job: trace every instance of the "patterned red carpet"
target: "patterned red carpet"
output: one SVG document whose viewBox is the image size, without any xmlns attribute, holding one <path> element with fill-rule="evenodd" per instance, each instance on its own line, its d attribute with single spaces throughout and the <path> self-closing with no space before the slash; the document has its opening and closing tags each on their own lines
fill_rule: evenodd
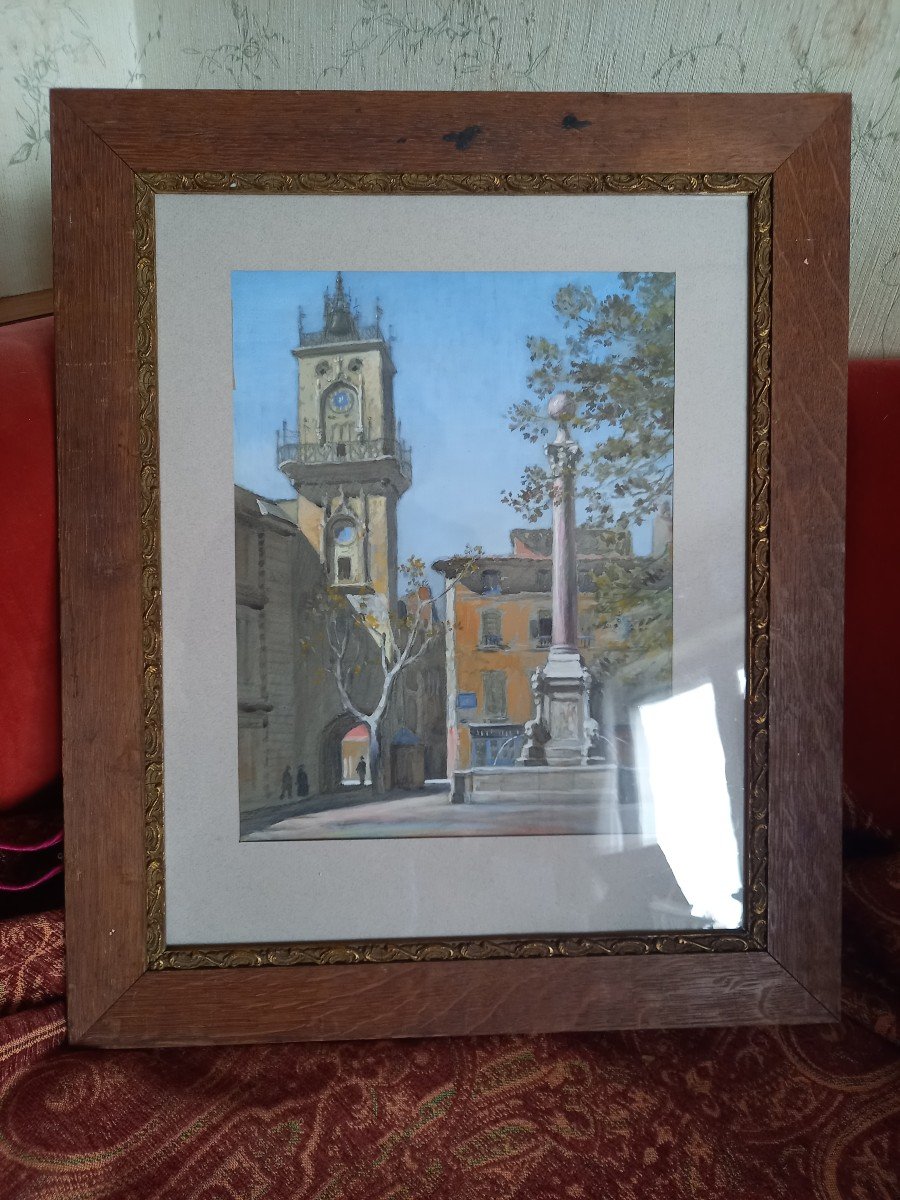
<svg viewBox="0 0 900 1200">
<path fill-rule="evenodd" d="M 86 1200 L 96 1198 L 191 1200 L 496 1200 L 513 1196 L 525 1200 L 678 1200 L 682 1197 L 736 1200 L 896 1200 L 900 1193 L 900 1051 L 896 1002 L 900 957 L 900 854 L 877 851 L 847 861 L 845 1014 L 841 1025 L 815 1027 L 111 1052 L 63 1049 L 62 917 L 51 913 L 0 923 L 0 1196 L 17 1200 Z"/>
</svg>

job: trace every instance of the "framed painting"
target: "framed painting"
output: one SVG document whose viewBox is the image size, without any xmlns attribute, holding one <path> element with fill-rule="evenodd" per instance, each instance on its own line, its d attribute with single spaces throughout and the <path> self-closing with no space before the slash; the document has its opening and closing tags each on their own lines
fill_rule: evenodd
<svg viewBox="0 0 900 1200">
<path fill-rule="evenodd" d="M 52 94 L 70 1033 L 74 1043 L 111 1046 L 834 1020 L 839 1001 L 841 626 L 850 97 L 57 91 Z"/>
</svg>

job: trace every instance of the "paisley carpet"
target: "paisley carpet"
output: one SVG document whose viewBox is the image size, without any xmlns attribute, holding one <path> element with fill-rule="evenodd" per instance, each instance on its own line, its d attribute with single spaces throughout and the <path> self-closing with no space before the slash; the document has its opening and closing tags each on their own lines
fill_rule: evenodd
<svg viewBox="0 0 900 1200">
<path fill-rule="evenodd" d="M 182 1200 L 499 1200 L 676 1200 L 700 1197 L 727 1200 L 895 1200 L 900 1194 L 900 1054 L 897 1007 L 900 958 L 900 854 L 872 841 L 846 863 L 846 973 L 843 1022 L 831 1026 L 108 1052 L 64 1049 L 63 920 L 57 912 L 0 923 L 0 1197 L 18 1200 Z"/>
</svg>

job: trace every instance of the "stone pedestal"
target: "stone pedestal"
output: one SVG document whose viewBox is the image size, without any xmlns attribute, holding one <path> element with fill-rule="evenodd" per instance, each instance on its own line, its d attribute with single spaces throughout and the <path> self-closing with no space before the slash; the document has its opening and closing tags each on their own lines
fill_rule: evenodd
<svg viewBox="0 0 900 1200">
<path fill-rule="evenodd" d="M 532 678 L 532 691 L 535 703 L 535 718 L 526 725 L 526 743 L 518 761 L 521 766 L 587 766 L 592 760 L 592 747 L 597 735 L 597 727 L 589 712 L 591 677 L 578 651 L 554 646 L 550 651 L 545 666 L 536 670 Z"/>
<path fill-rule="evenodd" d="M 480 767 L 454 772 L 451 799 L 453 804 L 496 805 L 518 809 L 525 813 L 531 808 L 538 814 L 552 810 L 558 814 L 560 809 L 571 812 L 574 818 L 576 809 L 585 815 L 577 817 L 580 832 L 618 834 L 622 831 L 617 794 L 617 773 L 614 765 L 594 765 L 590 766 Z"/>
<path fill-rule="evenodd" d="M 554 802 L 590 803 L 618 806 L 617 791 L 617 768 L 609 763 L 582 767 L 537 767 L 531 770 L 522 770 L 516 767 L 478 767 L 454 772 L 452 797 L 453 803 L 487 803 L 505 799 L 511 802 Z"/>
</svg>

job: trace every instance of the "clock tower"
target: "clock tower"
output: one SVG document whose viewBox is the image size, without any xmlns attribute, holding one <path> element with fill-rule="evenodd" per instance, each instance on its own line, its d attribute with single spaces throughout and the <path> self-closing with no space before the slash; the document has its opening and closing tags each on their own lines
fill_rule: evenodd
<svg viewBox="0 0 900 1200">
<path fill-rule="evenodd" d="M 277 463 L 298 494 L 298 526 L 320 555 L 330 585 L 350 595 L 378 597 L 391 613 L 396 610 L 397 546 L 397 502 L 411 484 L 410 450 L 397 436 L 393 397 L 394 366 L 389 342 L 381 331 L 381 307 L 376 305 L 374 324 L 364 326 L 338 271 L 333 288 L 324 294 L 322 329 L 311 333 L 300 324 L 297 348 L 292 351 L 298 367 L 298 415 L 296 432 L 283 427 L 277 439 Z"/>
</svg>

